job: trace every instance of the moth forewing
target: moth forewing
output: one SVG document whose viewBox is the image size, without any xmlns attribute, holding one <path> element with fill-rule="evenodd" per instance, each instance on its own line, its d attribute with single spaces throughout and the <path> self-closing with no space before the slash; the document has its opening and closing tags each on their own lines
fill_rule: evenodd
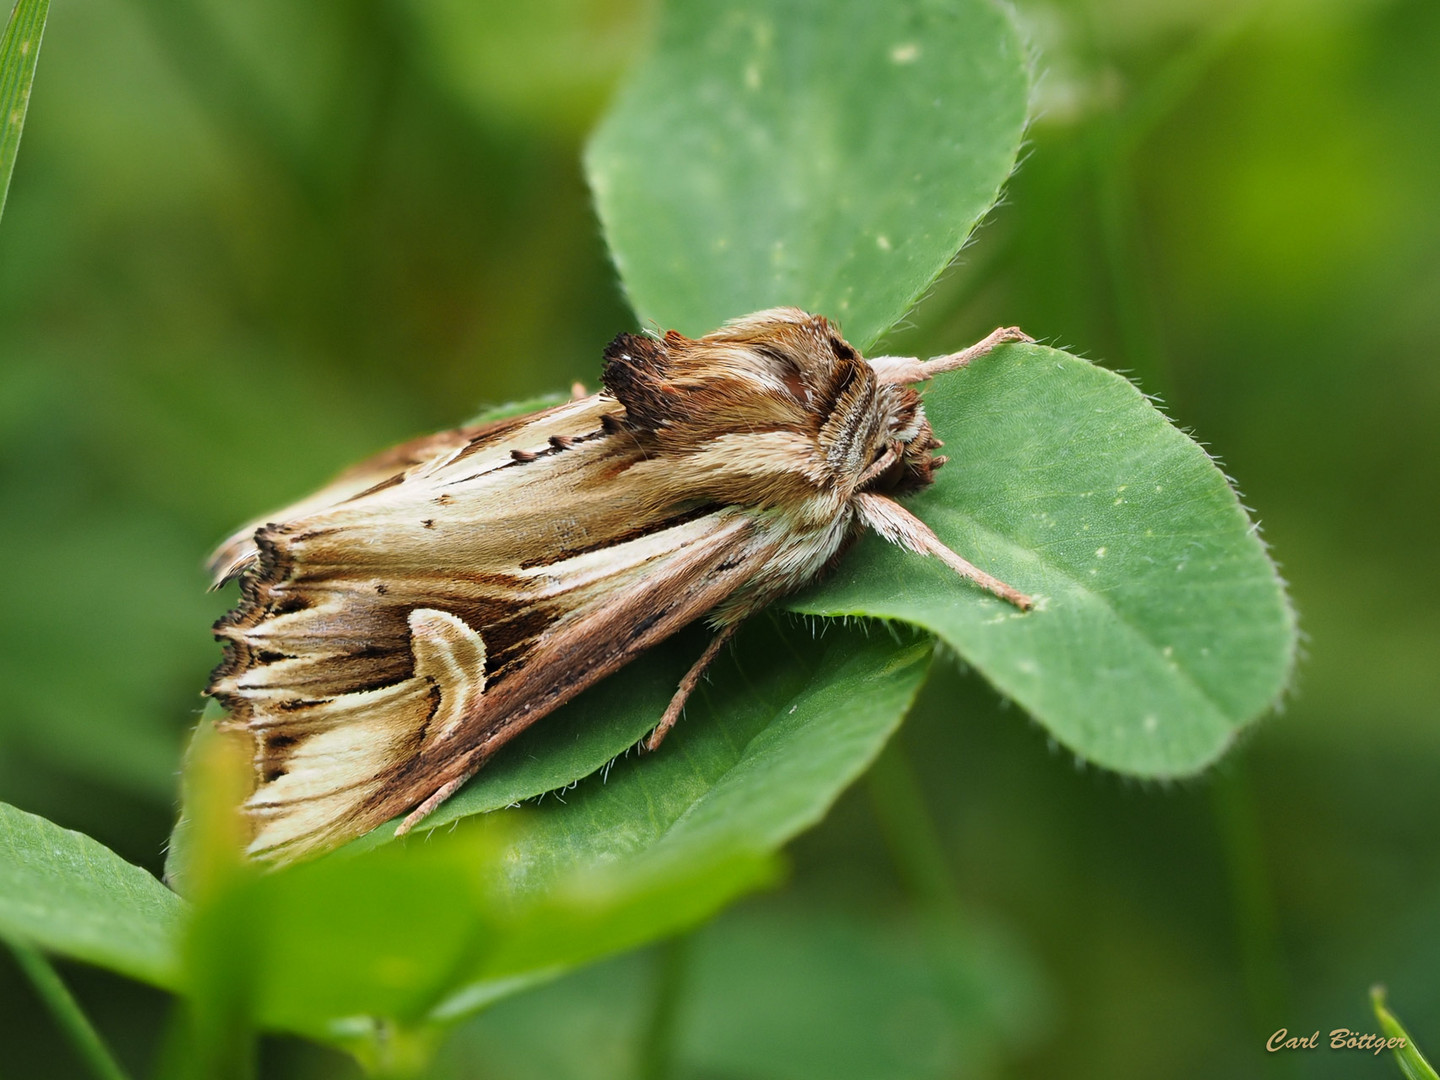
<svg viewBox="0 0 1440 1080">
<path fill-rule="evenodd" d="M 543 448 L 551 434 L 587 424 L 586 415 L 598 406 L 598 394 L 524 416 L 507 418 L 420 437 L 390 449 L 349 468 L 322 489 L 292 505 L 250 523 L 233 533 L 207 561 L 216 588 L 252 567 L 259 554 L 255 534 L 268 523 L 296 521 L 354 499 L 378 493 L 407 479 L 417 479 L 455 462 L 462 453 L 477 467 L 505 464 L 515 452 L 524 453 L 537 442 Z"/>
<path fill-rule="evenodd" d="M 824 318 L 781 307 L 736 320 L 703 338 L 619 336 L 605 352 L 604 392 L 533 414 L 416 440 L 351 469 L 322 491 L 228 540 L 212 560 L 218 579 L 241 576 L 241 602 L 215 629 L 227 652 L 207 689 L 227 706 L 227 723 L 254 741 L 255 786 L 243 809 L 253 826 L 250 854 L 279 863 L 324 851 L 408 811 L 402 832 L 440 803 L 514 736 L 653 644 L 705 616 L 718 635 L 685 678 L 646 745 L 658 746 L 721 645 L 747 615 L 815 577 L 866 526 L 914 551 L 937 555 L 970 580 L 1024 609 L 1030 599 L 961 559 L 892 498 L 927 485 L 940 460 L 919 396 L 906 384 L 964 364 L 1018 332 L 1001 330 L 973 348 L 929 363 L 902 357 L 866 362 Z"/>
</svg>

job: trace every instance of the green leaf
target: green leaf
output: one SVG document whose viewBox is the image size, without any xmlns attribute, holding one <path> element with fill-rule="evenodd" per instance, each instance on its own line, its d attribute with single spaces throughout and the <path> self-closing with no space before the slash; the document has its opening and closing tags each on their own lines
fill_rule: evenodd
<svg viewBox="0 0 1440 1080">
<path fill-rule="evenodd" d="M 1408 1080 L 1440 1080 L 1434 1068 L 1415 1045 L 1408 1032 L 1387 1007 L 1385 987 L 1376 986 L 1371 989 L 1372 1005 L 1384 1035 L 1400 1070 Z"/>
<path fill-rule="evenodd" d="M 624 88 L 587 149 L 587 172 L 616 265 L 638 316 L 692 335 L 712 330 L 724 320 L 778 304 L 794 305 L 838 319 L 851 341 L 864 348 L 900 319 L 933 282 L 995 200 L 1016 159 L 1027 114 L 1027 62 L 1017 32 L 1000 6 L 980 0 L 843 1 L 826 4 L 823 16 L 802 0 L 694 0 L 665 8 L 657 50 Z"/>
<path fill-rule="evenodd" d="M 867 536 L 823 585 L 790 601 L 793 610 L 822 615 L 866 615 L 902 619 L 930 629 L 1076 754 L 1110 769 L 1157 777 L 1191 774 L 1220 756 L 1240 728 L 1271 706 L 1286 685 L 1295 653 L 1296 625 L 1278 576 L 1235 493 L 1202 449 L 1171 425 L 1126 379 L 1066 354 L 1038 346 L 1009 346 L 962 371 L 942 376 L 926 391 L 926 411 L 950 458 L 935 484 L 907 504 L 963 557 L 1037 598 L 1037 610 L 1024 614 L 962 582 L 943 567 Z"/>
<path fill-rule="evenodd" d="M 49 0 L 17 0 L 0 44 L 0 215 L 2 217 L 23 128 L 49 7 Z"/>
<path fill-rule="evenodd" d="M 93 963 L 161 987 L 174 988 L 178 981 L 178 943 L 185 910 L 183 902 L 143 869 L 126 862 L 97 841 L 0 802 L 0 936 L 72 958 Z"/>
</svg>

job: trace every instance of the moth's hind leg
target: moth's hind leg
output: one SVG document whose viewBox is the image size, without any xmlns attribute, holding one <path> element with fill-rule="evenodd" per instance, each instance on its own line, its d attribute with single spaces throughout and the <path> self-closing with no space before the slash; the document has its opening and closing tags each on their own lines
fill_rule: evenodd
<svg viewBox="0 0 1440 1080">
<path fill-rule="evenodd" d="M 415 809 L 409 813 L 395 830 L 395 836 L 403 836 L 436 809 L 479 771 L 480 764 L 477 764 L 458 777 L 444 784 Z"/>
<path fill-rule="evenodd" d="M 646 751 L 655 751 L 678 720 L 689 697 L 693 692 L 707 668 L 713 661 L 723 646 L 734 634 L 738 628 L 738 623 L 733 623 L 720 628 L 701 656 L 682 679 L 676 692 L 656 727 L 642 745 Z"/>
</svg>

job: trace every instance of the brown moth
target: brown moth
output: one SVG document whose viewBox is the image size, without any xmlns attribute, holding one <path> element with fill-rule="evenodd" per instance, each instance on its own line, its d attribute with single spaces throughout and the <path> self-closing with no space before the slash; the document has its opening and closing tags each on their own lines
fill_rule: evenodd
<svg viewBox="0 0 1440 1080">
<path fill-rule="evenodd" d="M 963 366 L 1003 342 L 1031 340 L 1017 329 L 1000 329 L 969 349 L 925 362 L 899 357 L 862 358 L 826 319 L 790 307 L 742 317 L 695 341 L 672 331 L 660 339 L 622 334 L 606 349 L 602 392 L 528 415 L 423 437 L 355 466 L 313 496 L 238 531 L 212 557 L 216 585 L 239 577 L 241 602 L 214 627 L 226 653 L 208 688 L 229 714 L 220 726 L 253 739 L 255 787 L 242 808 L 251 826 L 251 856 L 282 863 L 332 848 L 408 810 L 403 832 L 440 804 L 517 734 L 647 648 L 704 616 L 715 633 L 644 745 L 657 748 L 708 665 L 747 615 L 810 581 L 864 528 L 917 553 L 937 556 L 966 579 L 1024 610 L 1032 600 L 953 553 L 894 497 L 923 488 L 943 461 L 914 384 Z"/>
</svg>

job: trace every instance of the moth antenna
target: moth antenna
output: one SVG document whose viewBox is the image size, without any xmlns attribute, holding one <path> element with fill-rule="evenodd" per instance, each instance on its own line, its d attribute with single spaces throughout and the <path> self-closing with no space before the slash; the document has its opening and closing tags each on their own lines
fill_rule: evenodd
<svg viewBox="0 0 1440 1080">
<path fill-rule="evenodd" d="M 975 566 L 948 548 L 927 525 L 892 499 L 871 493 L 863 493 L 855 496 L 855 503 L 865 524 L 886 540 L 919 554 L 935 556 L 963 577 L 1023 611 L 1029 611 L 1034 605 L 1033 599 Z"/>
</svg>

